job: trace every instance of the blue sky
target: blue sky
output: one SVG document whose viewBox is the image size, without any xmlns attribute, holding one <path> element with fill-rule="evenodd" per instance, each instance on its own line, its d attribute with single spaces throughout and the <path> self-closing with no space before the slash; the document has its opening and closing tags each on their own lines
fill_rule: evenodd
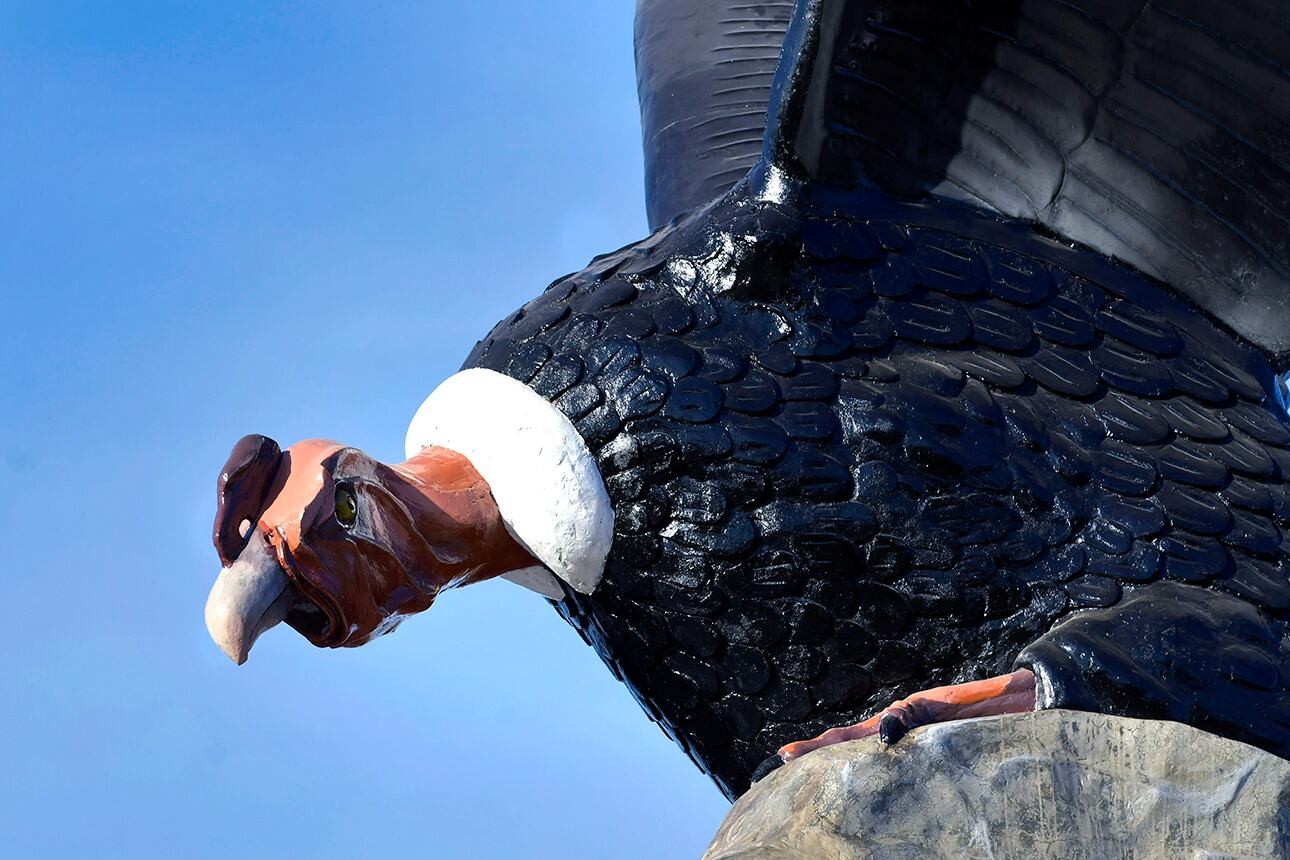
<svg viewBox="0 0 1290 860">
<path fill-rule="evenodd" d="M 90 856 L 698 857 L 727 805 L 545 602 L 502 581 L 455 592 L 384 640 L 354 651 L 317 651 L 285 628 L 265 636 L 247 665 L 237 670 L 205 636 L 201 607 L 218 565 L 209 538 L 216 472 L 239 435 L 261 431 L 283 442 L 326 435 L 396 460 L 413 410 L 492 324 L 558 276 L 645 233 L 631 44 L 632 3 L 562 2 L 67 4 L 46 1 L 0 3 L 0 271 L 5 333 L 0 342 L 0 552 L 6 634 L 0 652 L 5 704 L 0 710 L 0 854 L 25 857 Z"/>
</svg>

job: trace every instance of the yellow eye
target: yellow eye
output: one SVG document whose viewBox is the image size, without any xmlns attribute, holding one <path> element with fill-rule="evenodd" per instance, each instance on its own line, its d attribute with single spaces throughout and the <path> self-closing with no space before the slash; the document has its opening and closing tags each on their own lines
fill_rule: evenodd
<svg viewBox="0 0 1290 860">
<path fill-rule="evenodd" d="M 350 488 L 343 486 L 337 486 L 335 493 L 335 515 L 338 522 L 344 526 L 352 526 L 356 519 L 358 510 L 357 500 Z"/>
</svg>

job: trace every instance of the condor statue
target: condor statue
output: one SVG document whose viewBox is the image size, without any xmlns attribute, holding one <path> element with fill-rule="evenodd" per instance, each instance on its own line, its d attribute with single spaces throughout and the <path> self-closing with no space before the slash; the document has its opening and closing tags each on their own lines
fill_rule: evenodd
<svg viewBox="0 0 1290 860">
<path fill-rule="evenodd" d="M 224 566 L 206 608 L 214 640 L 239 663 L 262 631 L 282 620 L 319 647 L 359 646 L 430 606 L 439 590 L 501 575 L 546 595 L 658 722 L 729 797 L 741 794 L 759 769 L 839 739 L 879 733 L 890 742 L 922 723 L 1056 706 L 1178 721 L 1290 756 L 1290 428 L 1277 379 L 1290 343 L 1290 8 L 1280 0 L 806 0 L 787 2 L 640 0 L 636 44 L 653 235 L 562 279 L 497 325 L 422 405 L 407 431 L 407 461 L 387 466 L 348 446 L 312 439 L 283 450 L 261 435 L 239 441 L 220 477 L 215 542 Z"/>
</svg>

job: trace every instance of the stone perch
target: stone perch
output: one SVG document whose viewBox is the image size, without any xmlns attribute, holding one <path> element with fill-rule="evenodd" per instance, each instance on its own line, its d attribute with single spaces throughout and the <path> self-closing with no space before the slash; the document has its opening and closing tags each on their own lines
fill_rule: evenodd
<svg viewBox="0 0 1290 860">
<path fill-rule="evenodd" d="M 876 737 L 820 749 L 778 769 L 743 794 L 725 819 L 702 860 L 828 860 L 926 858 L 1170 858 L 1290 858 L 1290 762 L 1259 750 L 1179 723 L 1136 720 L 1074 711 L 1046 711 L 1015 716 L 946 723 L 917 730 L 893 747 L 884 747 Z"/>
</svg>

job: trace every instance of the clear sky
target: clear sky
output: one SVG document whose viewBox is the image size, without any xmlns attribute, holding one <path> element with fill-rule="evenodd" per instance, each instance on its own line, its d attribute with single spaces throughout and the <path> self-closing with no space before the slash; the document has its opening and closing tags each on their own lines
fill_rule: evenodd
<svg viewBox="0 0 1290 860">
<path fill-rule="evenodd" d="M 246 667 L 235 668 L 206 637 L 201 608 L 218 566 L 209 538 L 217 471 L 238 436 L 260 431 L 284 443 L 324 435 L 397 460 L 411 413 L 493 323 L 560 275 L 645 234 L 628 0 L 341 2 L 69 3 L 11 0 L 0 5 L 0 277 L 4 336 L 0 340 L 0 574 L 5 635 L 0 650 L 0 854 L 15 857 L 182 857 L 697 858 L 727 804 L 544 601 L 503 581 L 454 592 L 388 637 L 359 650 L 318 651 L 285 627 L 264 636 Z"/>
</svg>

